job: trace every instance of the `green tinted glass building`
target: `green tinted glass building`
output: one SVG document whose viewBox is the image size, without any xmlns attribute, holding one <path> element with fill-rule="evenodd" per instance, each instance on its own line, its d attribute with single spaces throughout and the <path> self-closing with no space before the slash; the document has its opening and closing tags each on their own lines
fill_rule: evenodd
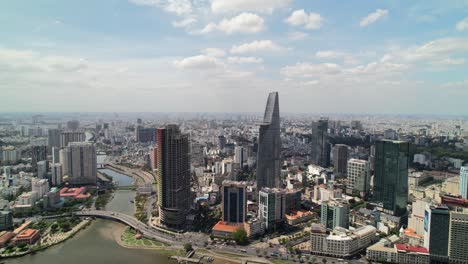
<svg viewBox="0 0 468 264">
<path fill-rule="evenodd" d="M 374 202 L 381 204 L 384 212 L 397 216 L 401 216 L 405 214 L 408 201 L 408 171 L 409 161 L 410 143 L 404 141 L 382 140 L 376 142 L 375 170 L 374 183 L 374 193 L 373 198 Z"/>
</svg>

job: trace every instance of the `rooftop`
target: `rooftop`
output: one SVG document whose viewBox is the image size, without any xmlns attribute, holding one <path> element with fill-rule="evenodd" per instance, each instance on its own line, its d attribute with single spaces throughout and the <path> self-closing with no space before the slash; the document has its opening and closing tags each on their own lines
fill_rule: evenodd
<svg viewBox="0 0 468 264">
<path fill-rule="evenodd" d="M 399 251 L 406 252 L 420 253 L 425 254 L 429 254 L 429 250 L 423 247 L 417 247 L 406 244 L 395 244 L 395 248 Z"/>
<path fill-rule="evenodd" d="M 217 231 L 228 232 L 232 233 L 238 230 L 238 229 L 243 226 L 239 224 L 228 223 L 226 222 L 220 221 L 213 227 L 213 231 Z"/>
<path fill-rule="evenodd" d="M 37 234 L 38 232 L 39 234 L 39 231 L 35 229 L 26 229 L 16 236 L 16 239 L 21 239 L 30 238 Z"/>
</svg>

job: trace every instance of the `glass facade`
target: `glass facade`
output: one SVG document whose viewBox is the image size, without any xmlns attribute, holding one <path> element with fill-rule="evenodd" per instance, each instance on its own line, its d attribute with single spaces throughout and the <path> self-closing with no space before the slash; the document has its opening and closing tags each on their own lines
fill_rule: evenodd
<svg viewBox="0 0 468 264">
<path fill-rule="evenodd" d="M 397 216 L 401 216 L 405 214 L 408 201 L 408 177 L 409 155 L 410 142 L 399 141 L 384 140 L 376 142 L 375 172 L 374 181 L 374 192 L 373 201 L 382 205 L 384 212 Z"/>
</svg>

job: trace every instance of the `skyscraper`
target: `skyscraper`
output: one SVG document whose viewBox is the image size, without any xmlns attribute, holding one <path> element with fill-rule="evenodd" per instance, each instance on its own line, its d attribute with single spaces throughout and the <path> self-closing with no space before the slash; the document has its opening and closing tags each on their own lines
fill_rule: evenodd
<svg viewBox="0 0 468 264">
<path fill-rule="evenodd" d="M 280 130 L 280 123 L 279 100 L 277 91 L 269 94 L 262 124 L 260 123 L 258 144 L 256 180 L 257 182 L 257 190 L 261 190 L 265 186 L 270 188 L 279 186 L 281 169 L 280 158 L 281 145 Z"/>
<path fill-rule="evenodd" d="M 460 172 L 460 182 L 459 186 L 460 194 L 464 199 L 468 199 L 468 166 L 463 166 L 465 167 L 461 167 Z"/>
<path fill-rule="evenodd" d="M 382 140 L 376 142 L 375 172 L 374 179 L 374 188 L 373 201 L 377 203 L 381 203 L 384 212 L 397 216 L 401 216 L 405 214 L 408 201 L 408 179 L 409 153 L 410 143 L 402 141 Z"/>
<path fill-rule="evenodd" d="M 222 187 L 222 193 L 223 215 L 223 221 L 229 223 L 244 223 L 246 219 L 247 207 L 247 199 L 246 182 L 224 181 Z"/>
<path fill-rule="evenodd" d="M 343 144 L 336 144 L 334 147 L 333 158 L 335 170 L 336 173 L 341 174 L 345 174 L 347 170 L 348 150 L 348 146 Z"/>
<path fill-rule="evenodd" d="M 182 134 L 177 125 L 167 125 L 166 127 L 157 129 L 157 141 L 158 147 L 157 149 L 158 171 L 157 177 L 158 181 L 158 200 L 160 220 L 161 224 L 168 227 L 179 228 L 183 227 L 190 204 L 191 199 L 190 184 L 190 166 L 189 143 L 189 138 L 187 134 Z"/>
<path fill-rule="evenodd" d="M 277 225 L 284 221 L 285 216 L 286 212 L 286 193 L 284 190 L 273 188 L 264 188 L 259 191 L 259 216 L 261 220 L 265 225 L 265 228 L 269 230 L 276 229 Z"/>
<path fill-rule="evenodd" d="M 97 160 L 96 151 L 95 147 L 93 143 L 85 142 L 70 142 L 68 146 L 60 151 L 60 164 L 62 164 L 62 173 L 64 176 L 68 176 L 68 180 L 70 184 L 78 185 L 87 184 L 91 184 L 95 185 L 97 182 Z"/>
<path fill-rule="evenodd" d="M 311 161 L 315 164 L 325 168 L 330 166 L 330 152 L 331 148 L 328 139 L 328 119 L 322 118 L 317 121 L 312 123 L 311 149 Z"/>
</svg>

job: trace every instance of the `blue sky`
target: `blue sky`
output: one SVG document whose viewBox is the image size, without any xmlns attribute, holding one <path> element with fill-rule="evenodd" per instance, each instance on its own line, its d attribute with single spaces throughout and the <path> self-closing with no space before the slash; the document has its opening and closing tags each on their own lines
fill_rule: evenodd
<svg viewBox="0 0 468 264">
<path fill-rule="evenodd" d="M 281 110 L 287 112 L 333 113 L 354 113 L 467 114 L 466 97 L 468 93 L 468 1 L 363 1 L 273 0 L 134 0 L 30 1 L 17 0 L 0 2 L 0 91 L 3 98 L 0 111 L 80 111 L 231 112 L 262 111 L 269 91 L 280 91 Z"/>
</svg>

